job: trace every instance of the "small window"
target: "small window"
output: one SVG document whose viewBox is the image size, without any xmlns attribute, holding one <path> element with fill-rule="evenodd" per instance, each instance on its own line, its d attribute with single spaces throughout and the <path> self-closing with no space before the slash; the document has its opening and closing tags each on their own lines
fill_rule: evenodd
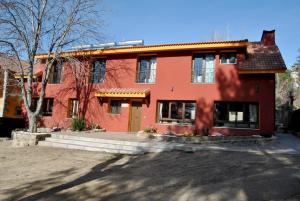
<svg viewBox="0 0 300 201">
<path fill-rule="evenodd" d="M 68 117 L 70 118 L 74 118 L 78 117 L 79 103 L 78 99 L 69 99 L 68 108 Z"/>
<path fill-rule="evenodd" d="M 137 82 L 140 83 L 155 83 L 156 75 L 156 58 L 152 57 L 150 58 L 140 58 L 138 66 L 137 75 Z"/>
<path fill-rule="evenodd" d="M 53 108 L 53 100 L 55 99 L 51 98 L 46 98 L 43 100 L 42 111 L 42 115 L 45 116 L 52 116 Z"/>
<path fill-rule="evenodd" d="M 220 61 L 221 64 L 236 64 L 237 62 L 236 54 L 234 53 L 228 53 L 224 54 L 221 54 Z"/>
<path fill-rule="evenodd" d="M 191 101 L 159 101 L 158 104 L 158 122 L 161 123 L 178 123 L 189 124 L 194 123 L 195 117 L 196 103 Z"/>
<path fill-rule="evenodd" d="M 62 73 L 62 65 L 63 67 L 62 63 L 58 62 L 55 62 L 52 67 L 49 75 L 49 83 L 56 84 L 57 84 L 61 83 Z"/>
<path fill-rule="evenodd" d="M 214 125 L 216 126 L 225 127 L 246 128 L 258 128 L 258 104 L 256 103 L 231 102 L 215 102 L 214 105 Z"/>
<path fill-rule="evenodd" d="M 195 83 L 213 83 L 215 78 L 214 56 L 215 55 L 195 55 L 193 58 L 192 77 L 192 82 Z"/>
<path fill-rule="evenodd" d="M 94 61 L 93 65 L 92 76 L 92 83 L 103 83 L 105 78 L 106 66 L 106 60 L 102 59 L 100 60 L 98 60 Z"/>
<path fill-rule="evenodd" d="M 110 102 L 110 106 L 109 113 L 114 114 L 120 114 L 121 112 L 121 101 L 117 100 L 111 100 Z"/>
</svg>

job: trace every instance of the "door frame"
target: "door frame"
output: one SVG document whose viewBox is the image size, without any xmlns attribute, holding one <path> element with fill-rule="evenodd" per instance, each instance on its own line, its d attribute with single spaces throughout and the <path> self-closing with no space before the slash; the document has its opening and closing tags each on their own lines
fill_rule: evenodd
<svg viewBox="0 0 300 201">
<path fill-rule="evenodd" d="M 141 104 L 141 120 L 142 122 L 142 113 L 143 99 L 130 99 L 129 104 L 130 104 L 129 109 L 128 124 L 128 132 L 131 132 L 131 127 L 132 111 L 132 102 L 140 102 Z M 139 123 L 141 124 L 141 122 Z"/>
</svg>

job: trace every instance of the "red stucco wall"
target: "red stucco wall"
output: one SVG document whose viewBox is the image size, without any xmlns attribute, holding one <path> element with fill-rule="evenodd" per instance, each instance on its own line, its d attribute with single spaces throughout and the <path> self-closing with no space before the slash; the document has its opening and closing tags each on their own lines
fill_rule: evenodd
<svg viewBox="0 0 300 201">
<path fill-rule="evenodd" d="M 109 88 L 113 87 L 122 88 L 146 88 L 150 89 L 150 105 L 143 104 L 141 128 L 151 125 L 157 128 L 161 133 L 170 130 L 180 133 L 190 132 L 196 129 L 209 128 L 210 133 L 217 132 L 236 135 L 263 134 L 273 133 L 274 129 L 274 87 L 275 89 L 274 75 L 270 74 L 239 75 L 237 71 L 237 64 L 220 64 L 218 52 L 215 57 L 215 83 L 211 84 L 199 84 L 191 83 L 192 52 L 156 53 L 157 61 L 156 80 L 155 84 L 140 84 L 135 82 L 138 55 L 134 55 L 112 56 L 107 58 L 107 69 L 105 82 L 102 84 L 93 85 L 91 89 L 87 90 L 89 95 L 86 116 L 88 123 L 96 123 L 110 131 L 128 131 L 129 107 L 122 107 L 121 114 L 108 114 L 108 101 L 100 102 L 94 95 L 98 88 Z M 213 103 L 220 100 L 225 101 L 234 101 L 259 102 L 259 129 L 213 128 Z M 55 126 L 62 127 L 69 127 L 71 119 L 67 118 L 67 114 L 68 98 L 75 98 L 75 92 L 72 86 L 73 85 L 72 76 L 66 62 L 64 69 L 63 84 L 48 84 L 46 92 L 46 97 L 55 97 L 53 113 L 52 117 L 42 117 L 41 126 L 51 127 Z M 197 102 L 196 115 L 196 121 L 194 126 L 181 126 L 160 124 L 156 123 L 157 100 L 193 100 Z"/>
</svg>

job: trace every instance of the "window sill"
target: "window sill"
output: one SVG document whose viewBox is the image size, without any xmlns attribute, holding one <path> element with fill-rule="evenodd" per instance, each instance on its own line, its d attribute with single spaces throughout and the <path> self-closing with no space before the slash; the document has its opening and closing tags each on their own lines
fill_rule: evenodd
<svg viewBox="0 0 300 201">
<path fill-rule="evenodd" d="M 191 84 L 200 85 L 213 85 L 217 83 L 215 82 L 206 83 L 204 82 L 191 82 Z"/>
<path fill-rule="evenodd" d="M 136 84 L 140 84 L 153 85 L 157 83 L 153 82 L 155 83 L 140 83 L 136 82 Z"/>
<path fill-rule="evenodd" d="M 156 125 L 172 126 L 183 126 L 181 127 L 188 126 L 195 126 L 195 124 L 189 123 L 184 124 L 182 123 L 158 123 L 157 121 Z"/>
<path fill-rule="evenodd" d="M 211 128 L 217 128 L 218 129 L 223 128 L 230 129 L 234 129 L 249 130 L 253 130 L 258 131 L 261 129 L 257 128 L 241 128 L 233 127 L 219 126 L 215 126 Z"/>
</svg>

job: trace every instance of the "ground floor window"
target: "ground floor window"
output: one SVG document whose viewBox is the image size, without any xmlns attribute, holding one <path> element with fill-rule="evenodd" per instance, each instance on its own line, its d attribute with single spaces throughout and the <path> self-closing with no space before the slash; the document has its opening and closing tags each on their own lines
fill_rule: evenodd
<svg viewBox="0 0 300 201">
<path fill-rule="evenodd" d="M 70 118 L 74 118 L 78 117 L 79 101 L 78 99 L 69 99 L 68 108 L 68 117 Z"/>
<path fill-rule="evenodd" d="M 44 98 L 43 100 L 42 107 L 40 113 L 43 116 L 52 116 L 53 106 L 54 99 L 52 98 Z M 36 108 L 37 107 L 37 103 L 39 99 L 37 98 L 33 98 L 32 101 L 31 108 L 34 112 Z"/>
<path fill-rule="evenodd" d="M 258 109 L 258 103 L 254 103 L 234 102 L 220 102 L 218 101 L 214 103 L 214 126 L 226 127 L 245 128 L 258 128 L 258 114 L 259 116 Z"/>
<path fill-rule="evenodd" d="M 119 100 L 111 100 L 110 102 L 109 113 L 114 114 L 120 114 L 121 112 L 121 101 Z"/>
<path fill-rule="evenodd" d="M 158 104 L 158 118 L 157 118 L 159 123 L 184 123 L 189 124 L 194 123 L 195 118 L 195 114 L 196 104 L 194 101 L 159 101 Z"/>
</svg>

